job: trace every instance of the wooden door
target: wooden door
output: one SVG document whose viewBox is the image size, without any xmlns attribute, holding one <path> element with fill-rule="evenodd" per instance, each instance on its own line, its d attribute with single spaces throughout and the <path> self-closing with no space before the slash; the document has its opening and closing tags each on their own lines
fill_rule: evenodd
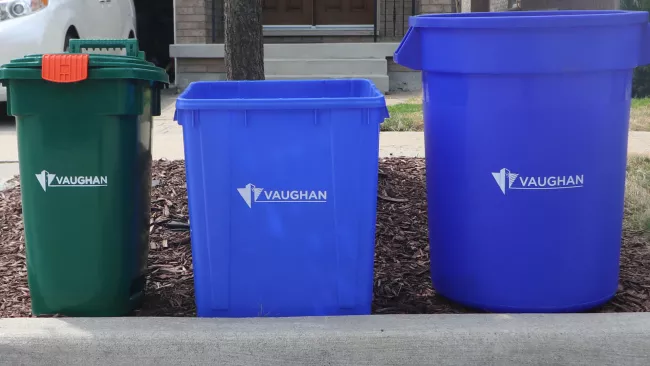
<svg viewBox="0 0 650 366">
<path fill-rule="evenodd" d="M 374 0 L 313 0 L 314 4 L 314 20 L 316 25 L 362 25 L 373 24 L 374 20 L 373 13 L 373 4 Z"/>
<path fill-rule="evenodd" d="M 263 0 L 263 9 L 262 20 L 264 25 L 311 25 L 313 22 L 313 0 Z"/>
</svg>

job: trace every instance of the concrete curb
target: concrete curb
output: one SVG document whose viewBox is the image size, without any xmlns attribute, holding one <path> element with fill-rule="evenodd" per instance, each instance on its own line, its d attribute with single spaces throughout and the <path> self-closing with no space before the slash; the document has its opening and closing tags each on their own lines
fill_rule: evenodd
<svg viewBox="0 0 650 366">
<path fill-rule="evenodd" d="M 477 366 L 572 365 L 599 366 L 650 365 L 650 314 L 642 313 L 621 314 L 574 314 L 552 315 L 525 314 L 517 315 L 470 314 L 466 315 L 397 315 L 353 317 L 225 319 L 173 318 L 82 318 L 0 319 L 0 365 L 230 365 L 253 366 L 329 365 L 372 366 L 441 365 Z"/>
<path fill-rule="evenodd" d="M 632 131 L 629 133 L 628 144 L 628 154 L 634 154 L 650 156 L 650 132 L 642 131 Z"/>
<path fill-rule="evenodd" d="M 18 163 L 0 163 L 0 191 L 14 187 L 17 183 L 15 182 L 8 183 L 13 177 L 19 173 Z"/>
</svg>

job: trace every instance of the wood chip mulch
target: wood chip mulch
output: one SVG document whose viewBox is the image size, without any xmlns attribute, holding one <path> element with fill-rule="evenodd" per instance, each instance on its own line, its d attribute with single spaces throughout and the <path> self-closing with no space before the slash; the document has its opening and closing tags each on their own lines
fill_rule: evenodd
<svg viewBox="0 0 650 366">
<path fill-rule="evenodd" d="M 437 296 L 432 288 L 430 279 L 427 222 L 427 208 L 424 159 L 381 159 L 379 178 L 373 314 L 465 313 L 471 311 Z M 155 161 L 153 166 L 152 211 L 150 234 L 149 274 L 144 307 L 136 312 L 136 316 L 195 316 L 191 252 L 188 227 L 188 214 L 184 164 L 180 161 Z M 20 188 L 16 186 L 0 192 L 0 317 L 31 317 L 26 271 Z M 624 232 L 619 291 L 613 300 L 595 312 L 650 312 L 650 276 L 646 275 L 650 264 L 650 251 L 647 241 L 640 232 Z"/>
</svg>

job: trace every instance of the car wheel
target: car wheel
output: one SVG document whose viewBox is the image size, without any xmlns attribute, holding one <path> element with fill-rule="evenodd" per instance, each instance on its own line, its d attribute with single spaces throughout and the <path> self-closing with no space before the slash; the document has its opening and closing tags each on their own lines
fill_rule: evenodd
<svg viewBox="0 0 650 366">
<path fill-rule="evenodd" d="M 65 37 L 64 44 L 64 52 L 68 52 L 69 47 L 69 43 L 71 39 L 78 39 L 79 37 L 74 30 L 72 30 L 72 29 L 68 31 Z"/>
</svg>

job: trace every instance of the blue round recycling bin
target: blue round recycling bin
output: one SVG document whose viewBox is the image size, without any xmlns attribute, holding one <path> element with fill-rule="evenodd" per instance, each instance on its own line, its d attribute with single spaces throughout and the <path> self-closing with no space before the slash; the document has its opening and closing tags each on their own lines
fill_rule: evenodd
<svg viewBox="0 0 650 366">
<path fill-rule="evenodd" d="M 613 297 L 617 289 L 622 228 L 629 115 L 633 68 L 650 63 L 650 35 L 647 12 L 605 11 L 526 12 L 439 14 L 411 17 L 409 29 L 393 58 L 398 64 L 422 71 L 432 285 L 440 294 L 465 305 L 493 312 L 572 312 L 596 307 Z"/>
</svg>

